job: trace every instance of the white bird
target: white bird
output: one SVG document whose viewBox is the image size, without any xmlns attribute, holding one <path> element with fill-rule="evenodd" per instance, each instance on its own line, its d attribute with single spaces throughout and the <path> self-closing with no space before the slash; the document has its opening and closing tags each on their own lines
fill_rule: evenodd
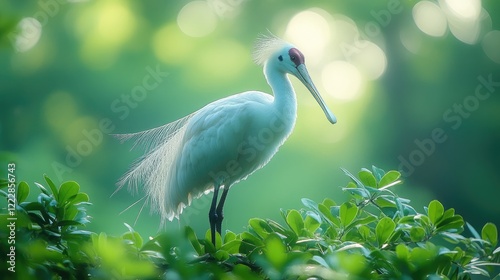
<svg viewBox="0 0 500 280">
<path fill-rule="evenodd" d="M 257 40 L 254 56 L 255 63 L 263 66 L 266 79 L 272 90 L 273 95 L 257 91 L 249 91 L 233 95 L 213 102 L 185 117 L 160 127 L 136 133 L 115 135 L 123 141 L 135 138 L 135 145 L 140 144 L 145 145 L 146 152 L 118 182 L 118 190 L 127 184 L 133 190 L 137 190 L 140 183 L 144 186 L 146 203 L 151 204 L 151 209 L 161 215 L 162 224 L 168 219 L 178 218 L 185 207 L 191 203 L 192 199 L 213 191 L 213 197 L 209 215 L 212 241 L 215 245 L 215 230 L 220 234 L 223 217 L 223 207 L 229 189 L 236 183 L 247 178 L 252 173 L 266 165 L 291 133 L 295 124 L 297 107 L 295 92 L 286 74 L 296 76 L 309 90 L 325 113 L 328 120 L 334 125 L 337 121 L 326 105 L 312 81 L 305 66 L 303 54 L 294 46 L 274 36 L 265 36 Z M 222 187 L 222 193 L 217 204 L 219 192 Z"/>
</svg>

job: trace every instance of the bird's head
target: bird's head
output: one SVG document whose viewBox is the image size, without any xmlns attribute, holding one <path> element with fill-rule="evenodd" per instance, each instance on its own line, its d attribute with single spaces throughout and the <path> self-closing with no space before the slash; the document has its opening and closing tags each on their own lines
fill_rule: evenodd
<svg viewBox="0 0 500 280">
<path fill-rule="evenodd" d="M 281 72 L 291 74 L 299 79 L 311 93 L 318 103 L 324 112 L 328 120 L 334 125 L 337 121 L 335 115 L 329 110 L 314 84 L 306 68 L 304 55 L 294 46 L 274 36 L 261 37 L 257 42 L 254 54 L 254 59 L 257 64 L 264 65 L 267 67 L 272 67 Z"/>
</svg>

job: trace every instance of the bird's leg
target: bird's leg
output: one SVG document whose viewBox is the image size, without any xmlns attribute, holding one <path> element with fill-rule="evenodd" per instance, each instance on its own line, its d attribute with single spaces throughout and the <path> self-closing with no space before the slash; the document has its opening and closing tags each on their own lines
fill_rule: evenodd
<svg viewBox="0 0 500 280">
<path fill-rule="evenodd" d="M 218 220 L 216 212 L 218 193 L 218 192 L 220 188 L 220 184 L 215 184 L 214 187 L 214 192 L 212 201 L 209 213 L 209 220 L 211 232 L 211 239 L 214 246 L 215 246 L 215 233 L 217 220 Z"/>
<path fill-rule="evenodd" d="M 222 222 L 224 218 L 223 215 L 223 207 L 229 190 L 229 186 L 224 186 L 222 194 L 216 209 L 216 218 L 217 216 L 216 223 L 216 229 L 219 234 L 221 234 L 221 232 Z"/>
</svg>

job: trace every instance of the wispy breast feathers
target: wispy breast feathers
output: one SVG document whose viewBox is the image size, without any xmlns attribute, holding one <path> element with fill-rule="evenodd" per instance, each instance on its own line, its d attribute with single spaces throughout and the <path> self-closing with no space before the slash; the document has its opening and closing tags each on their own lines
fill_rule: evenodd
<svg viewBox="0 0 500 280">
<path fill-rule="evenodd" d="M 269 35 L 261 35 L 256 41 L 253 53 L 253 58 L 255 62 L 259 65 L 263 65 L 270 57 L 273 54 L 287 45 L 287 42 L 281 39 L 270 33 Z"/>
</svg>

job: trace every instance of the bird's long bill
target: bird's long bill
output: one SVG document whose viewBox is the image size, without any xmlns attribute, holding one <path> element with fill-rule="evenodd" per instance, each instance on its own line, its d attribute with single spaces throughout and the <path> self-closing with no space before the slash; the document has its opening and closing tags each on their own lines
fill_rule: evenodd
<svg viewBox="0 0 500 280">
<path fill-rule="evenodd" d="M 295 68 L 298 70 L 298 74 L 297 78 L 305 85 L 314 97 L 324 112 L 328 120 L 333 124 L 337 123 L 337 119 L 335 116 L 329 109 L 316 88 L 310 77 L 306 67 L 304 64 L 301 64 Z"/>
</svg>

